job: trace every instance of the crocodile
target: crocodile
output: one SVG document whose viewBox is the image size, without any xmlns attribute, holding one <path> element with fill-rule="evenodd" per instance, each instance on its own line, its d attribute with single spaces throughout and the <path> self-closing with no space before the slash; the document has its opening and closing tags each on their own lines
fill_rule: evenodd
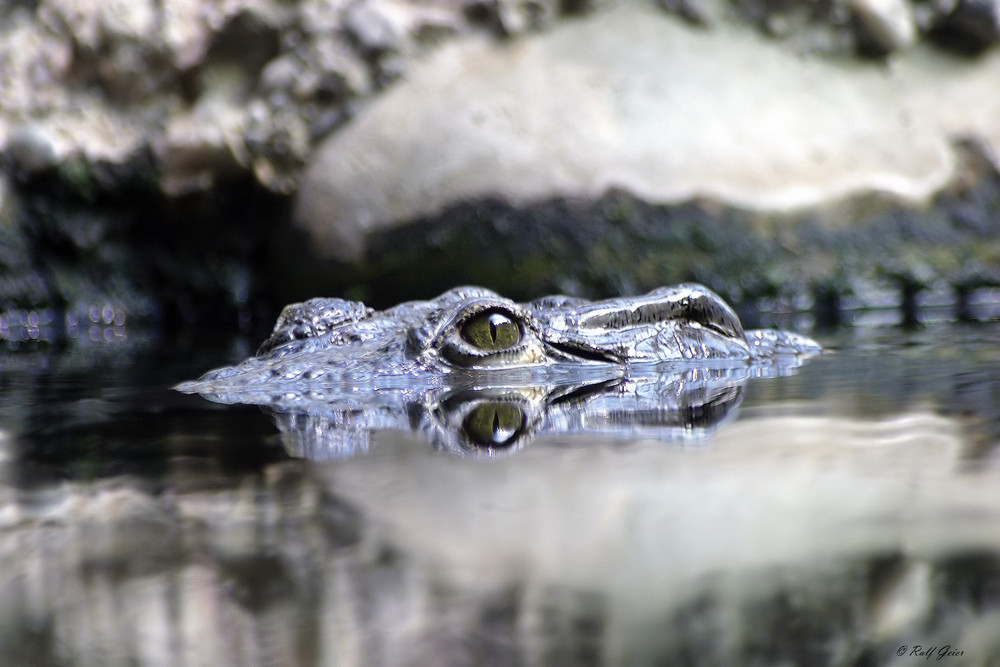
<svg viewBox="0 0 1000 667">
<path fill-rule="evenodd" d="M 745 330 L 733 309 L 714 292 L 696 283 L 656 289 L 642 296 L 591 301 L 569 296 L 550 296 L 522 305 L 482 287 L 456 287 L 431 300 L 407 302 L 379 312 L 360 302 L 320 297 L 286 307 L 256 355 L 234 366 L 212 370 L 197 380 L 177 385 L 178 391 L 201 394 L 220 402 L 266 405 L 308 400 L 317 388 L 339 387 L 381 389 L 427 384 L 514 382 L 532 383 L 573 374 L 622 374 L 672 363 L 717 362 L 761 365 L 780 359 L 807 357 L 820 352 L 820 345 L 803 335 L 772 329 Z"/>
<path fill-rule="evenodd" d="M 417 430 L 439 448 L 464 456 L 494 456 L 515 451 L 537 435 L 560 433 L 640 434 L 666 440 L 697 440 L 713 432 L 741 401 L 743 386 L 753 376 L 781 374 L 821 351 L 819 344 L 800 334 L 772 329 L 745 330 L 735 312 L 718 295 L 699 284 L 659 288 L 641 296 L 593 301 L 567 296 L 550 296 L 522 305 L 481 287 L 456 287 L 431 300 L 407 302 L 380 312 L 352 300 L 319 298 L 287 306 L 256 355 L 236 365 L 215 370 L 175 388 L 222 403 L 262 405 L 271 410 L 289 451 L 310 458 L 345 457 L 366 449 L 372 431 Z"/>
</svg>

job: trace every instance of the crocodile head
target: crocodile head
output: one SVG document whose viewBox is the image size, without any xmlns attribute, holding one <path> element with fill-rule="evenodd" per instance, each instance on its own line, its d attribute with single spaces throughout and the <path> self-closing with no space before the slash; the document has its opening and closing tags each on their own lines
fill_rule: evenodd
<svg viewBox="0 0 1000 667">
<path fill-rule="evenodd" d="M 309 393 L 311 387 L 330 386 L 389 388 L 415 383 L 452 383 L 469 377 L 482 384 L 484 372 L 495 380 L 502 371 L 507 381 L 520 374 L 526 382 L 555 374 L 596 369 L 621 374 L 642 365 L 701 360 L 728 360 L 746 364 L 768 358 L 813 355 L 821 348 L 807 337 L 775 330 L 744 330 L 735 312 L 717 295 L 698 284 L 657 289 L 643 296 L 593 301 L 560 296 L 544 298 L 528 304 L 519 304 L 478 286 L 455 288 L 432 300 L 408 302 L 383 311 L 375 311 L 360 303 L 335 299 L 316 299 L 286 307 L 258 354 L 236 366 L 211 371 L 198 380 L 177 386 L 180 391 L 206 394 L 224 402 L 273 403 L 280 395 Z"/>
</svg>

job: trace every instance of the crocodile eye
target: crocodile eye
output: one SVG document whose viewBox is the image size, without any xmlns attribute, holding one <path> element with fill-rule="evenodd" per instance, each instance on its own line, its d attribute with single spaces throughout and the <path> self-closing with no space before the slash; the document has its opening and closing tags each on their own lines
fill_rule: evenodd
<svg viewBox="0 0 1000 667">
<path fill-rule="evenodd" d="M 462 325 L 460 331 L 462 338 L 479 349 L 487 351 L 499 351 L 508 349 L 518 344 L 521 340 L 522 334 L 520 325 L 509 316 L 499 311 L 486 311 L 471 318 Z"/>
<path fill-rule="evenodd" d="M 517 406 L 510 403 L 495 401 L 491 401 L 477 406 L 466 415 L 463 425 L 464 430 L 473 444 L 485 447 L 504 447 L 514 442 L 521 433 L 524 423 L 524 416 L 522 410 Z"/>
</svg>

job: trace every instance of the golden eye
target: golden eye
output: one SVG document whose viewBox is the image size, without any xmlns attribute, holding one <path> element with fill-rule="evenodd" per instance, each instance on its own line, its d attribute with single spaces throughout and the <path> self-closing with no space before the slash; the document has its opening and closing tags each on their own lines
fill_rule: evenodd
<svg viewBox="0 0 1000 667">
<path fill-rule="evenodd" d="M 509 316 L 499 311 L 486 311 L 471 318 L 462 325 L 460 331 L 462 338 L 477 348 L 487 351 L 499 351 L 508 349 L 518 344 L 522 336 L 520 325 Z"/>
<path fill-rule="evenodd" d="M 472 443 L 478 446 L 491 447 L 503 447 L 515 441 L 522 431 L 524 420 L 523 410 L 513 404 L 497 401 L 491 401 L 475 407 L 466 417 L 463 423 L 464 430 Z"/>
</svg>

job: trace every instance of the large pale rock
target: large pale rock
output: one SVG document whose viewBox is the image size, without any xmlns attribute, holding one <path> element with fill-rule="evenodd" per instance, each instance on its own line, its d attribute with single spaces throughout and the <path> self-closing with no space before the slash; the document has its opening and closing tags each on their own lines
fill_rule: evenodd
<svg viewBox="0 0 1000 667">
<path fill-rule="evenodd" d="M 497 195 L 517 205 L 561 195 L 595 197 L 610 188 L 622 188 L 653 202 L 670 202 L 703 195 L 762 211 L 792 211 L 875 189 L 919 204 L 948 182 L 954 162 L 950 144 L 955 135 L 976 135 L 995 147 L 1000 139 L 1000 98 L 994 93 L 1000 72 L 1000 52 L 961 62 L 918 46 L 883 68 L 866 64 L 805 59 L 747 29 L 721 23 L 709 32 L 693 31 L 647 4 L 629 3 L 586 19 L 564 22 L 549 32 L 502 45 L 469 38 L 442 48 L 319 149 L 303 180 L 295 215 L 328 256 L 342 261 L 360 258 L 368 232 L 438 211 L 453 202 Z"/>
</svg>

